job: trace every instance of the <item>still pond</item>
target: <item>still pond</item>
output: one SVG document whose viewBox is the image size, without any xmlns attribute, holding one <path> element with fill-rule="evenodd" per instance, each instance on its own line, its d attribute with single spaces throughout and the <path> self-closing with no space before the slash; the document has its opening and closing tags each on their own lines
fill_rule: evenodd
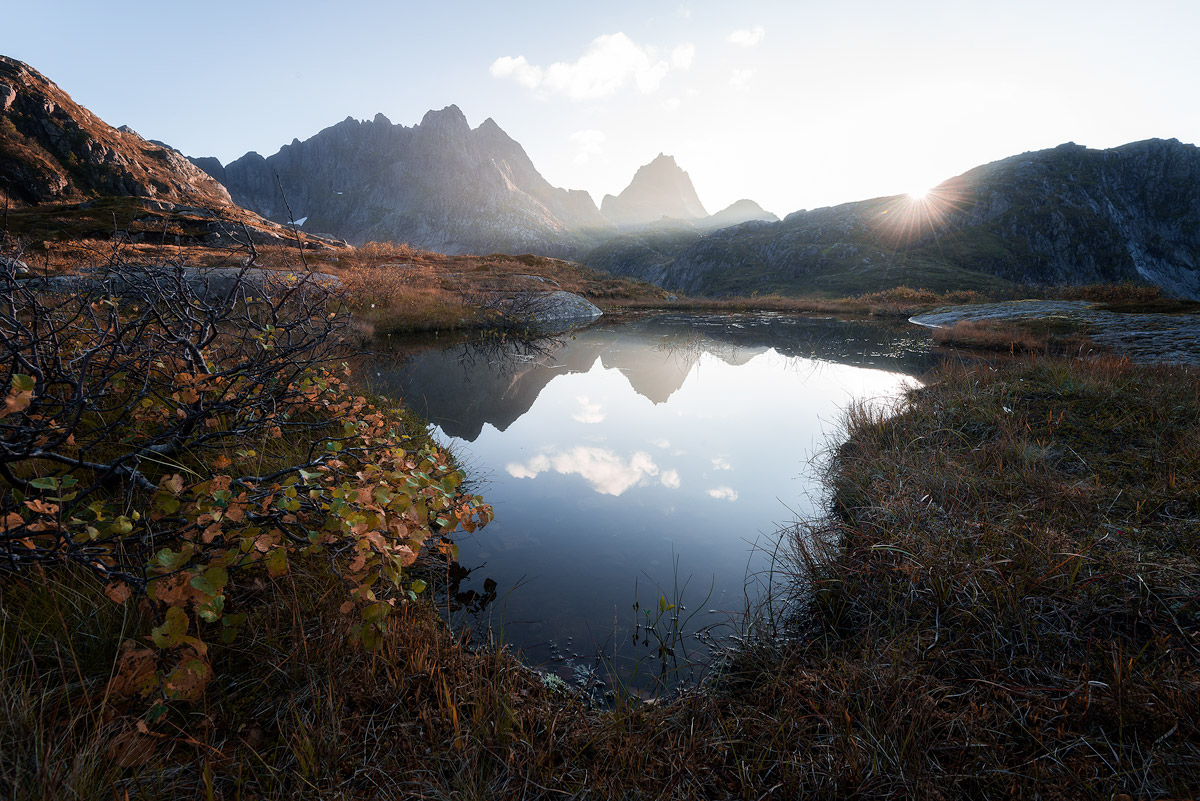
<svg viewBox="0 0 1200 801">
<path fill-rule="evenodd" d="M 427 417 L 467 470 L 471 483 L 495 507 L 495 522 L 472 535 L 457 534 L 461 567 L 451 573 L 449 601 L 452 621 L 520 648 L 526 660 L 573 683 L 603 688 L 615 679 L 645 693 L 665 670 L 670 682 L 695 675 L 708 657 L 708 646 L 735 631 L 765 586 L 780 523 L 820 514 L 825 501 L 819 475 L 821 456 L 836 439 L 841 411 L 855 399 L 882 400 L 896 397 L 932 364 L 928 344 L 920 333 L 868 322 L 797 316 L 659 314 L 591 327 L 538 342 L 461 342 L 422 349 L 378 342 L 365 367 L 374 390 L 400 399 Z"/>
</svg>

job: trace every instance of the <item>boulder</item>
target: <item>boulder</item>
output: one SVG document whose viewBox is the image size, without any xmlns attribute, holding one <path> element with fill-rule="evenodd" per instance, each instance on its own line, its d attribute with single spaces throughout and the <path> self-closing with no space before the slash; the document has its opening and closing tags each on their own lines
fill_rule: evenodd
<svg viewBox="0 0 1200 801">
<path fill-rule="evenodd" d="M 576 294 L 560 290 L 539 292 L 516 292 L 505 297 L 496 305 L 506 317 L 544 333 L 560 332 L 588 325 L 603 315 L 602 311 L 586 299 Z"/>
<path fill-rule="evenodd" d="M 110 269 L 91 270 L 75 274 L 30 279 L 26 285 L 56 293 L 69 293 L 99 290 L 121 296 L 133 296 L 159 290 L 172 291 L 181 284 L 201 301 L 216 300 L 234 290 L 240 281 L 245 291 L 272 295 L 284 292 L 302 282 L 327 290 L 335 290 L 341 287 L 341 279 L 333 274 L 266 270 L 261 268 L 244 268 L 234 267 L 206 268 L 166 265 L 124 267 L 120 272 Z"/>
</svg>

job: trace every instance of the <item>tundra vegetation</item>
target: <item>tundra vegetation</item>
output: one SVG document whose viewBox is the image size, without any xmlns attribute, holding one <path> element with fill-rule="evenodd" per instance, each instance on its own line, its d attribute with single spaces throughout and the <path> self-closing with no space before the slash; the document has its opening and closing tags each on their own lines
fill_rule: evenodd
<svg viewBox="0 0 1200 801">
<path fill-rule="evenodd" d="M 703 685 L 651 703 L 622 694 L 606 709 L 547 684 L 504 647 L 471 647 L 434 613 L 433 590 L 454 550 L 452 531 L 486 523 L 491 509 L 464 488 L 462 473 L 405 410 L 355 393 L 337 359 L 355 310 L 366 326 L 462 327 L 475 290 L 552 282 L 616 308 L 697 303 L 537 257 L 442 257 L 392 245 L 308 256 L 312 267 L 341 276 L 346 295 L 335 297 L 300 271 L 290 289 L 267 297 L 246 276 L 218 294 L 185 280 L 181 263 L 152 271 L 129 292 L 125 262 L 73 295 L 51 295 L 8 272 L 0 277 L 4 408 L 0 412 L 0 784 L 8 798 L 596 798 L 1193 797 L 1200 786 L 1200 390 L 1195 368 L 1143 367 L 1081 348 L 1003 346 L 1014 355 L 982 362 L 960 354 L 891 408 L 855 406 L 846 413 L 844 442 L 829 454 L 830 517 L 783 528 L 784 577 Z M 899 314 L 968 297 L 896 289 L 859 299 L 755 299 L 708 302 L 701 308 Z M 1137 306 L 1166 302 L 1131 287 L 1086 290 L 1100 301 Z M 35 270 L 55 269 L 59 251 L 45 251 Z M 106 265 L 101 248 L 75 258 Z M 261 263 L 285 257 L 263 248 Z"/>
</svg>

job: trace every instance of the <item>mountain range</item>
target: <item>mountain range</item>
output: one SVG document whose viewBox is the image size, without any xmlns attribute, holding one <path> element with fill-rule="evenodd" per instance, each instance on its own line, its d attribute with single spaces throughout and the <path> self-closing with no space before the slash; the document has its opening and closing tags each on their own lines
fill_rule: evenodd
<svg viewBox="0 0 1200 801">
<path fill-rule="evenodd" d="M 669 289 L 703 295 L 747 294 L 753 292 L 827 292 L 841 295 L 903 285 L 941 289 L 970 288 L 985 289 L 1014 284 L 1079 284 L 1134 281 L 1155 284 L 1178 296 L 1200 299 L 1200 148 L 1174 140 L 1154 139 L 1098 151 L 1070 143 L 989 163 L 942 183 L 923 197 L 891 196 L 790 214 L 780 222 L 750 222 L 707 233 L 679 229 L 623 235 L 596 248 L 583 259 L 588 266 L 651 281 Z"/>
<path fill-rule="evenodd" d="M 941 289 L 1127 281 L 1152 283 L 1182 297 L 1200 298 L 1200 148 L 1174 140 L 1150 140 L 1094 151 L 1071 143 L 986 164 L 942 183 L 924 197 L 892 196 L 793 213 L 780 221 L 747 199 L 709 216 L 687 174 L 665 153 L 638 170 L 627 189 L 596 204 L 586 192 L 554 187 L 542 177 L 522 147 L 490 119 L 472 129 L 457 106 L 431 111 L 414 127 L 395 125 L 380 114 L 370 121 L 346 120 L 265 158 L 252 152 L 225 166 L 213 158 L 192 159 L 126 128 L 115 129 L 80 106 L 48 79 L 21 62 L 0 56 L 0 190 L 10 232 L 68 238 L 123 233 L 135 241 L 153 236 L 206 244 L 229 243 L 231 226 L 244 226 L 257 241 L 299 241 L 307 247 L 338 246 L 315 231 L 357 242 L 393 240 L 448 253 L 503 251 L 574 258 L 591 267 L 651 281 L 667 288 L 699 295 L 743 295 L 756 292 L 853 294 L 901 285 Z"/>
<path fill-rule="evenodd" d="M 457 105 L 429 112 L 412 128 L 393 123 L 381 114 L 368 122 L 349 118 L 305 140 L 295 140 L 267 158 L 253 151 L 226 165 L 211 157 L 194 158 L 193 162 L 227 187 L 236 202 L 270 219 L 303 221 L 306 230 L 327 232 L 355 244 L 391 240 L 448 253 L 484 253 L 496 251 L 577 258 L 592 247 L 622 232 L 667 222 L 707 230 L 736 219 L 778 219 L 746 200 L 710 217 L 704 209 L 688 176 L 670 156 L 661 155 L 637 171 L 630 186 L 618 196 L 606 196 L 598 209 L 588 192 L 556 188 L 544 179 L 522 147 L 489 118 L 473 129 Z"/>
</svg>

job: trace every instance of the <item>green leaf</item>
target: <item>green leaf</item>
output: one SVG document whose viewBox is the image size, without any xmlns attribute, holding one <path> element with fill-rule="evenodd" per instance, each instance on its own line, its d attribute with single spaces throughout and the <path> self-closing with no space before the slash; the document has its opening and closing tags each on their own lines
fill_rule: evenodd
<svg viewBox="0 0 1200 801">
<path fill-rule="evenodd" d="M 360 637 L 365 649 L 369 651 L 373 651 L 378 647 L 380 638 L 378 629 L 372 625 L 364 625 L 361 630 Z"/>
<path fill-rule="evenodd" d="M 419 579 L 417 579 L 412 582 L 411 587 L 412 591 L 418 594 L 422 592 L 426 589 L 427 585 L 426 581 Z"/>
<path fill-rule="evenodd" d="M 35 380 L 32 376 L 21 374 L 14 374 L 12 378 L 12 390 L 16 392 L 32 391 L 35 386 Z"/>
<path fill-rule="evenodd" d="M 197 606 L 197 614 L 208 623 L 216 622 L 221 616 L 224 606 L 225 595 L 217 595 L 204 603 Z"/>
<path fill-rule="evenodd" d="M 388 604 L 381 602 L 377 602 L 362 608 L 361 615 L 364 621 L 368 623 L 378 623 L 388 616 L 392 608 Z"/>
<path fill-rule="evenodd" d="M 157 648 L 166 649 L 179 645 L 185 637 L 188 625 L 188 619 L 183 609 L 176 607 L 171 607 L 167 609 L 165 623 L 151 630 L 151 638 Z"/>
<path fill-rule="evenodd" d="M 58 489 L 58 479 L 55 477 L 41 477 L 33 480 L 29 482 L 30 486 L 40 489 L 49 490 Z"/>
<path fill-rule="evenodd" d="M 191 586 L 211 597 L 220 594 L 228 580 L 228 573 L 224 567 L 210 567 L 202 574 L 194 576 L 190 582 Z"/>
<path fill-rule="evenodd" d="M 183 546 L 179 552 L 175 552 L 168 548 L 161 549 L 156 556 L 157 563 L 168 570 L 176 570 L 180 568 L 188 562 L 192 556 L 193 550 L 190 544 Z"/>
<path fill-rule="evenodd" d="M 276 547 L 269 552 L 263 560 L 271 577 L 279 577 L 288 573 L 288 567 L 287 552 L 285 548 L 281 547 Z"/>
</svg>

